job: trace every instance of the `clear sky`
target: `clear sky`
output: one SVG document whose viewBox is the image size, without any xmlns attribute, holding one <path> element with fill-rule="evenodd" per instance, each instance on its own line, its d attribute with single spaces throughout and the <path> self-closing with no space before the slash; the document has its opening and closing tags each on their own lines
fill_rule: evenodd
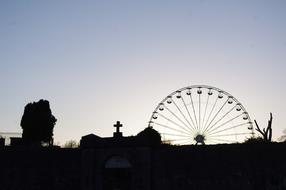
<svg viewBox="0 0 286 190">
<path fill-rule="evenodd" d="M 81 136 L 92 133 L 102 136 L 111 136 L 114 130 L 113 125 L 118 119 L 124 124 L 123 135 L 134 135 L 147 126 L 150 117 L 157 104 L 171 92 L 188 85 L 201 84 L 212 85 L 227 91 L 240 100 L 252 117 L 257 119 L 261 126 L 265 127 L 271 110 L 274 117 L 273 124 L 274 138 L 280 137 L 286 126 L 286 91 L 285 87 L 286 79 L 286 1 L 280 0 L 167 0 L 128 0 L 77 1 L 73 0 L 31 1 L 10 1 L 0 0 L 0 131 L 21 132 L 20 123 L 24 108 L 27 103 L 41 99 L 50 100 L 51 108 L 58 121 L 54 131 L 55 140 L 62 143 L 71 139 L 79 140 Z"/>
</svg>

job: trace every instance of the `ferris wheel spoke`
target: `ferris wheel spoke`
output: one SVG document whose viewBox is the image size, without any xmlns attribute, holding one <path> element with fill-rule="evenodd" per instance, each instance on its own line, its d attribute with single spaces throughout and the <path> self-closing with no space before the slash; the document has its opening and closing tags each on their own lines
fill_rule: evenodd
<svg viewBox="0 0 286 190">
<path fill-rule="evenodd" d="M 229 114 L 230 114 L 231 110 L 232 112 L 233 110 L 236 106 L 233 106 L 232 108 L 221 117 L 210 127 L 209 127 L 207 131 L 206 129 L 206 132 L 210 130 L 223 119 Z"/>
<path fill-rule="evenodd" d="M 223 142 L 232 143 L 236 143 L 237 141 L 230 140 L 222 139 L 211 138 L 212 141 Z"/>
<path fill-rule="evenodd" d="M 236 125 L 230 127 L 222 130 L 213 132 L 214 133 L 209 133 L 209 135 L 213 135 L 219 133 L 233 129 L 241 126 L 249 124 L 249 122 L 245 122 L 247 123 L 243 123 Z"/>
<path fill-rule="evenodd" d="M 175 101 L 173 101 L 174 105 L 175 105 L 179 112 L 180 112 L 180 113 L 189 125 L 189 126 L 187 125 L 187 126 L 190 130 L 194 130 L 193 127 L 190 123 L 183 112 L 182 112 L 182 110 L 179 108 L 179 106 L 175 103 Z M 181 98 L 183 98 L 181 97 Z M 191 126 L 189 127 L 189 126 Z M 190 128 L 190 127 L 192 127 Z M 191 129 L 192 128 L 192 129 Z"/>
<path fill-rule="evenodd" d="M 203 128 L 204 124 L 206 113 L 208 107 L 209 99 L 210 95 L 207 95 L 207 100 L 204 111 L 204 114 L 202 122 L 202 126 Z"/>
<path fill-rule="evenodd" d="M 191 93 L 190 95 L 191 103 L 193 112 L 195 119 L 197 129 L 199 129 L 198 126 L 197 118 L 196 113 L 194 106 L 192 95 Z"/>
<path fill-rule="evenodd" d="M 209 114 L 205 124 L 203 128 L 204 129 L 207 127 L 207 124 L 213 112 L 218 100 L 218 97 L 217 97 L 214 104 L 213 105 L 211 110 Z M 205 130 L 203 130 L 203 131 L 204 131 Z"/>
<path fill-rule="evenodd" d="M 172 136 L 183 137 L 190 138 L 191 136 L 192 135 L 187 135 L 189 136 L 185 135 L 175 134 L 165 133 L 161 133 L 164 137 L 164 135 L 168 136 Z"/>
<path fill-rule="evenodd" d="M 192 131 L 188 126 L 189 125 L 186 125 L 184 121 L 183 121 L 172 111 L 166 106 L 165 107 L 176 119 L 182 123 L 185 127 L 184 128 L 183 126 L 184 130 L 188 131 L 191 130 Z M 186 126 L 189 130 L 186 130 L 185 128 Z"/>
<path fill-rule="evenodd" d="M 191 134 L 184 131 L 179 130 L 171 127 L 167 125 L 162 124 L 154 122 L 153 123 L 164 128 L 172 130 L 183 134 L 190 135 L 191 135 Z"/>
<path fill-rule="evenodd" d="M 233 134 L 228 134 L 216 135 L 212 135 L 209 137 L 222 137 L 233 136 L 237 136 L 251 134 L 249 133 L 231 133 Z"/>
<path fill-rule="evenodd" d="M 188 108 L 187 107 L 187 106 L 184 100 L 183 96 L 182 95 L 181 99 L 188 114 L 188 116 L 189 116 L 191 121 L 193 125 L 191 125 L 194 130 L 195 130 L 195 125 L 190 113 Z"/>
<path fill-rule="evenodd" d="M 207 126 L 205 130 L 202 132 L 205 133 L 211 124 L 217 116 L 219 114 L 226 104 L 228 100 L 227 99 L 224 103 L 214 116 L 210 122 Z"/>
<path fill-rule="evenodd" d="M 221 143 L 221 142 L 209 139 L 207 140 L 209 144 L 216 144 Z"/>
<path fill-rule="evenodd" d="M 191 141 L 190 140 L 186 140 L 179 143 L 182 145 L 187 145 L 191 144 Z"/>
<path fill-rule="evenodd" d="M 199 108 L 199 122 L 198 127 L 199 125 L 199 132 L 201 129 L 200 130 L 201 126 L 201 93 L 199 93 L 199 106 L 198 104 Z"/>
<path fill-rule="evenodd" d="M 190 142 L 191 138 L 183 138 L 181 139 L 172 139 L 168 140 L 171 141 L 175 142 L 176 140 L 176 142 L 181 141 L 185 141 L 189 140 Z"/>
<path fill-rule="evenodd" d="M 215 144 L 220 143 L 222 142 L 220 141 L 219 141 L 216 139 L 212 138 L 209 138 L 206 140 L 210 143 L 217 143 Z"/>
<path fill-rule="evenodd" d="M 177 126 L 184 131 L 186 132 L 184 133 L 191 134 L 191 131 L 187 130 L 182 126 L 174 121 L 159 113 L 157 114 L 166 120 L 172 123 Z M 160 125 L 158 124 L 160 123 L 154 122 L 153 123 L 158 125 Z M 161 126 L 168 126 L 166 125 L 160 124 Z M 173 130 L 177 130 L 173 128 L 171 127 L 168 128 L 172 128 Z M 178 130 L 178 131 L 182 131 L 180 130 Z"/>
<path fill-rule="evenodd" d="M 230 119 L 222 124 L 211 130 L 206 131 L 206 133 L 210 133 L 217 130 L 217 129 L 221 128 L 225 125 L 238 118 L 242 116 L 244 114 L 242 113 Z"/>
</svg>

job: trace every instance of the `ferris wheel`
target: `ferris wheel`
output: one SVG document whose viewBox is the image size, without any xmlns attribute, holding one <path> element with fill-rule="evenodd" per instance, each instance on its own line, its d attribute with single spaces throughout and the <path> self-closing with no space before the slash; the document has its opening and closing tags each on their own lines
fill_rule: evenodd
<svg viewBox="0 0 286 190">
<path fill-rule="evenodd" d="M 254 132 L 252 122 L 248 113 L 242 104 L 234 97 L 230 94 L 222 90 L 215 87 L 203 85 L 193 85 L 175 91 L 170 94 L 160 102 L 154 111 L 149 122 L 149 127 L 152 127 L 160 133 L 164 142 L 181 145 L 188 144 L 211 144 L 234 143 L 244 142 L 248 138 L 254 135 Z"/>
</svg>

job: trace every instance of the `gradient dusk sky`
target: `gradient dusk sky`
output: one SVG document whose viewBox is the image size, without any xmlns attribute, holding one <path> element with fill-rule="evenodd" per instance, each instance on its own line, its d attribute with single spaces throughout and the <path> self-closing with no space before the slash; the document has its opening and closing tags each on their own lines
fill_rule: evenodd
<svg viewBox="0 0 286 190">
<path fill-rule="evenodd" d="M 79 140 L 81 136 L 93 133 L 102 136 L 111 136 L 114 130 L 113 125 L 118 119 L 124 124 L 123 131 L 124 135 L 134 135 L 145 128 L 152 113 L 156 106 L 165 96 L 178 89 L 189 85 L 202 84 L 215 86 L 228 92 L 237 98 L 246 108 L 252 119 L 256 118 L 262 127 L 266 126 L 270 111 L 273 112 L 273 121 L 274 139 L 278 138 L 286 127 L 286 61 L 286 1 L 279 0 L 134 0 L 78 1 L 74 0 L 30 1 L 8 1 L 0 0 L 0 85 L 1 89 L 0 110 L 0 132 L 21 132 L 20 122 L 26 103 L 46 99 L 50 101 L 52 111 L 58 121 L 54 131 L 55 142 L 64 142 L 71 139 Z"/>
</svg>

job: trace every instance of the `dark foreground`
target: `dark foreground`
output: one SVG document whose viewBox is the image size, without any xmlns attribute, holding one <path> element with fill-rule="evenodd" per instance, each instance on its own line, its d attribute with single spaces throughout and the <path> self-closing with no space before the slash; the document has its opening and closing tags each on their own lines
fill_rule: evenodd
<svg viewBox="0 0 286 190">
<path fill-rule="evenodd" d="M 235 190 L 286 190 L 286 143 L 256 144 L 242 144 L 207 146 L 175 146 L 161 145 L 157 146 L 139 145 L 133 145 L 121 143 L 113 144 L 99 144 L 92 146 L 82 146 L 82 148 L 72 149 L 50 148 L 12 147 L 0 147 L 0 190 L 116 190 L 156 190 L 160 189 L 165 190 L 212 190 L 216 189 Z"/>
</svg>

